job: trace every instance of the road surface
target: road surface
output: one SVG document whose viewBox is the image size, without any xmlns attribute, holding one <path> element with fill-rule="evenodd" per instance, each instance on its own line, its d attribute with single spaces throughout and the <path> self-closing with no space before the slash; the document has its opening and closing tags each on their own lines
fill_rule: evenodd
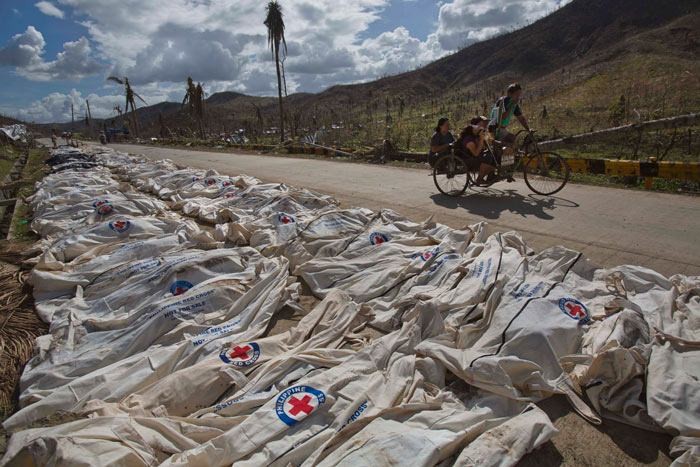
<svg viewBox="0 0 700 467">
<path fill-rule="evenodd" d="M 510 184 L 503 182 L 458 198 L 452 198 L 439 194 L 427 169 L 419 169 L 274 156 L 197 151 L 149 146 L 112 144 L 113 149 L 141 154 L 153 159 L 168 158 L 179 164 L 216 170 L 225 174 L 248 174 L 270 182 L 281 182 L 334 195 L 345 206 L 360 206 L 375 209 L 390 208 L 415 220 L 422 220 L 432 215 L 436 221 L 455 227 L 482 221 L 488 222 L 490 231 L 516 230 L 522 233 L 529 245 L 537 250 L 556 245 L 563 245 L 583 252 L 588 258 L 604 266 L 632 264 L 648 267 L 669 276 L 675 273 L 700 275 L 700 197 L 574 184 L 569 184 L 558 194 L 552 197 L 531 194 L 522 179 Z"/>
</svg>

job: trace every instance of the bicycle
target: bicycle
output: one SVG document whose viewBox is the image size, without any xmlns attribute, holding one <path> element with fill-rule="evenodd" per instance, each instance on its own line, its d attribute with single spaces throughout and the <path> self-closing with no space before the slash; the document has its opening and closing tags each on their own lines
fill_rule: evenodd
<svg viewBox="0 0 700 467">
<path fill-rule="evenodd" d="M 523 133 L 527 133 L 521 145 L 514 154 L 501 154 L 500 163 L 498 157 L 494 158 L 497 162 L 494 180 L 486 184 L 477 184 L 478 167 L 470 167 L 467 160 L 451 152 L 438 158 L 433 168 L 433 179 L 436 186 L 441 193 L 450 196 L 462 196 L 470 186 L 490 186 L 502 180 L 513 181 L 512 175 L 517 171 L 522 170 L 525 182 L 529 189 L 537 194 L 548 196 L 561 191 L 567 183 L 570 177 L 570 167 L 562 157 L 556 153 L 541 150 L 534 135 L 534 131 L 522 130 L 516 134 L 516 140 Z M 496 154 L 495 145 L 502 146 L 500 142 L 494 140 L 493 144 L 485 140 L 486 150 L 492 154 Z"/>
</svg>

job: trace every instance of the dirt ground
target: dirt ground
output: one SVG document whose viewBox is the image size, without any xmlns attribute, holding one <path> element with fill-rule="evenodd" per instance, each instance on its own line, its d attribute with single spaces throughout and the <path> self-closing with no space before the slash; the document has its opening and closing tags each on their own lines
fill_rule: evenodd
<svg viewBox="0 0 700 467">
<path fill-rule="evenodd" d="M 519 465 L 528 467 L 545 466 L 614 466 L 621 467 L 646 465 L 651 466 L 668 466 L 671 462 L 668 451 L 672 437 L 666 434 L 655 433 L 610 420 L 604 420 L 600 427 L 590 424 L 573 411 L 564 396 L 556 396 L 543 401 L 538 404 L 550 417 L 560 432 L 552 440 L 524 458 Z"/>
</svg>

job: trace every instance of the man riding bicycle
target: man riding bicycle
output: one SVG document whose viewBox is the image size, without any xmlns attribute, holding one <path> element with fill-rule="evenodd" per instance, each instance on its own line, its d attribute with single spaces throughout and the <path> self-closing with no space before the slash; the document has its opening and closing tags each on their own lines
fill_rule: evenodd
<svg viewBox="0 0 700 467">
<path fill-rule="evenodd" d="M 552 151 L 541 150 L 520 107 L 522 88 L 519 84 L 515 83 L 507 87 L 507 95 L 499 98 L 494 106 L 487 124 L 485 117 L 476 117 L 464 128 L 457 142 L 453 144 L 454 152 L 448 150 L 449 144 L 438 145 L 439 141 L 431 144 L 431 153 L 439 156 L 435 162 L 432 174 L 435 185 L 441 193 L 451 196 L 460 196 L 471 186 L 488 186 L 502 180 L 513 182 L 513 174 L 517 171 L 522 171 L 526 186 L 539 195 L 550 196 L 560 191 L 568 182 L 571 170 L 565 159 Z M 528 133 L 525 138 L 521 147 L 515 148 L 517 134 L 513 135 L 506 130 L 513 117 L 517 118 Z M 488 128 L 487 134 L 493 133 L 493 139 L 484 137 L 484 127 Z M 449 128 L 445 127 L 444 134 Z"/>
<path fill-rule="evenodd" d="M 492 109 L 490 117 L 489 130 L 494 134 L 494 138 L 499 141 L 512 148 L 515 145 L 516 136 L 506 130 L 514 115 L 526 130 L 530 131 L 528 123 L 519 105 L 522 97 L 522 86 L 516 82 L 507 87 L 507 95 L 502 97 L 497 100 Z"/>
</svg>

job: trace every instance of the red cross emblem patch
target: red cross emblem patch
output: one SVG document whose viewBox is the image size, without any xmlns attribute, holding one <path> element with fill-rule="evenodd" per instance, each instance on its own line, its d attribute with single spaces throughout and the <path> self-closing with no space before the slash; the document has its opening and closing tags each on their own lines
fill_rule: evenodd
<svg viewBox="0 0 700 467">
<path fill-rule="evenodd" d="M 590 317 L 587 308 L 580 302 L 572 298 L 563 298 L 559 300 L 559 307 L 562 312 L 571 318 L 576 320 L 582 324 L 588 323 L 590 321 Z"/>
<path fill-rule="evenodd" d="M 296 222 L 293 216 L 283 213 L 279 213 L 278 218 L 279 222 L 284 225 L 289 224 L 295 223 Z"/>
<path fill-rule="evenodd" d="M 229 364 L 240 367 L 247 367 L 252 365 L 260 358 L 260 348 L 258 344 L 254 342 L 249 342 L 251 343 L 236 344 L 224 349 L 219 355 L 222 361 Z"/>
<path fill-rule="evenodd" d="M 325 402 L 325 394 L 321 391 L 309 386 L 296 386 L 283 391 L 278 397 L 275 406 L 276 413 L 282 422 L 290 426 L 294 425 L 314 412 L 319 406 Z"/>
<path fill-rule="evenodd" d="M 124 219 L 117 219 L 108 223 L 109 228 L 114 231 L 118 233 L 122 233 L 128 231 L 131 226 L 131 221 Z"/>
<path fill-rule="evenodd" d="M 372 232 L 369 237 L 370 244 L 375 245 L 380 245 L 384 243 L 389 242 L 390 240 L 389 236 L 383 233 L 379 232 Z"/>
</svg>

